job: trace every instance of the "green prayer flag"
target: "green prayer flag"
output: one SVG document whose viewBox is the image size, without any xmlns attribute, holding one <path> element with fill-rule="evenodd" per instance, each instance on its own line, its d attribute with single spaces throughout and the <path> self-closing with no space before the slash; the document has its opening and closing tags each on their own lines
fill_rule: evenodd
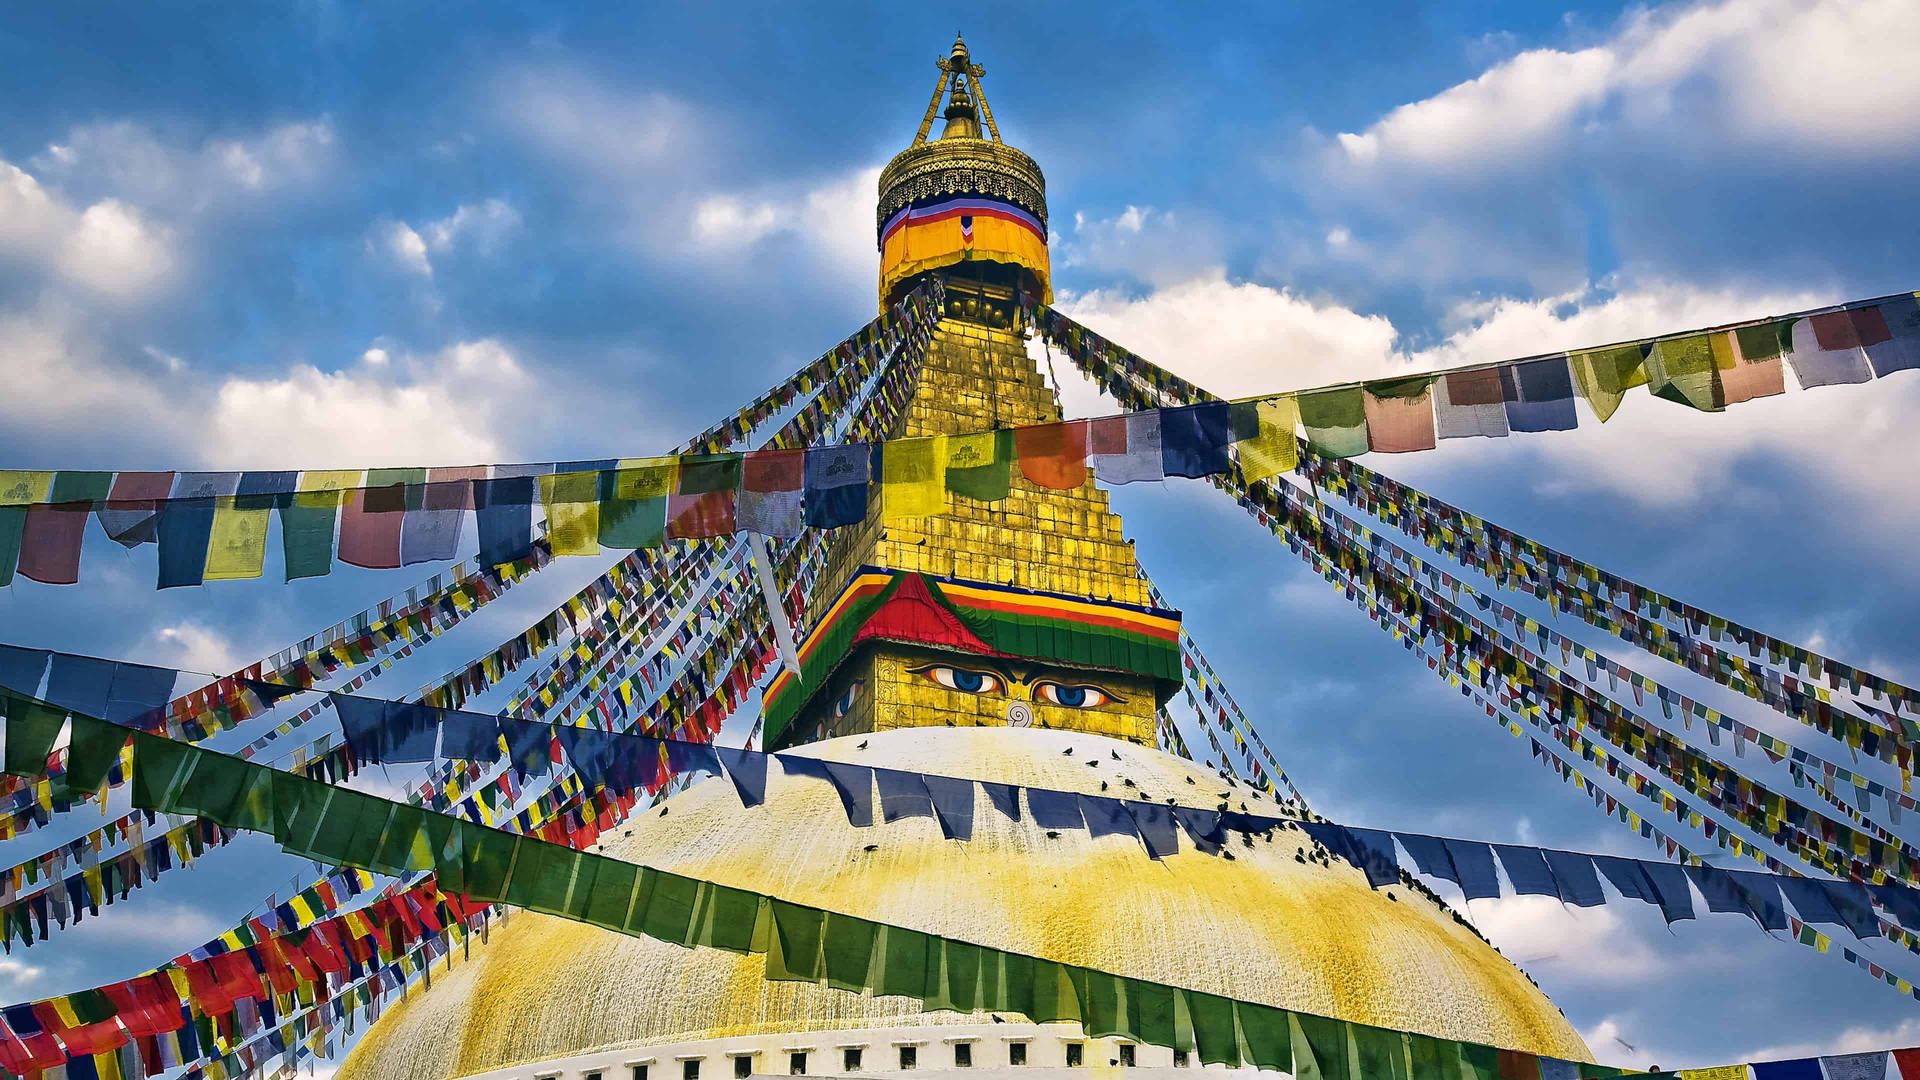
<svg viewBox="0 0 1920 1080">
<path fill-rule="evenodd" d="M 1413 1076 L 1423 1080 L 1460 1080 L 1460 1056 L 1454 1042 L 1423 1035 L 1409 1033 L 1408 1046 Z"/>
<path fill-rule="evenodd" d="M 1582 393 L 1603 423 L 1611 417 L 1621 403 L 1627 390 L 1645 383 L 1647 379 L 1644 368 L 1644 350 L 1640 344 L 1569 354 L 1569 366 Z"/>
<path fill-rule="evenodd" d="M 1035 959 L 1034 1010 L 1029 1016 L 1037 1023 L 1080 1021 L 1083 1015 L 1082 1006 L 1085 970 L 1051 961 Z"/>
<path fill-rule="evenodd" d="M 945 487 L 950 492 L 981 501 L 998 501 L 1006 498 L 1009 492 L 1012 466 L 1016 458 L 1013 433 L 1010 429 L 968 435 L 948 436 Z"/>
<path fill-rule="evenodd" d="M 1359 1065 L 1359 1075 L 1370 1080 L 1408 1080 L 1408 1068 L 1405 1038 L 1401 1032 L 1351 1022 L 1349 1026 L 1356 1047 Z"/>
<path fill-rule="evenodd" d="M 101 788 L 131 734 L 127 728 L 104 721 L 75 715 L 73 719 L 65 779 L 66 788 L 75 793 L 94 793 Z"/>
<path fill-rule="evenodd" d="M 495 902 L 505 898 L 507 880 L 515 849 L 516 837 L 472 822 L 461 822 L 467 896 L 482 902 Z"/>
<path fill-rule="evenodd" d="M 1186 998 L 1202 1064 L 1223 1064 L 1233 1068 L 1239 1068 L 1242 1062 L 1236 1030 L 1235 1005 L 1230 999 L 1194 991 L 1185 991 Z M 1280 1069 L 1289 1067 L 1289 1061 L 1279 1064 Z"/>
<path fill-rule="evenodd" d="M 944 957 L 943 968 L 946 980 L 948 1007 L 963 1012 L 971 1012 L 978 1008 L 979 993 L 978 986 L 982 951 L 979 946 L 943 938 L 942 948 Z"/>
<path fill-rule="evenodd" d="M 1428 391 L 1439 376 L 1428 375 L 1407 378 L 1371 381 L 1365 384 L 1365 391 L 1377 398 L 1398 399 L 1417 398 Z"/>
<path fill-rule="evenodd" d="M 1458 1045 L 1462 1080 L 1500 1080 L 1498 1050 L 1491 1046 L 1461 1041 Z"/>
<path fill-rule="evenodd" d="M 817 909 L 803 907 L 775 899 L 771 903 L 774 926 L 773 945 L 766 955 L 767 978 L 776 980 L 818 982 L 822 976 L 821 944 L 824 913 Z"/>
<path fill-rule="evenodd" d="M 1232 1005 L 1249 1056 L 1253 1064 L 1265 1068 L 1284 1070 L 1291 1068 L 1292 1052 L 1291 1028 L 1288 1011 L 1266 1006 L 1242 1002 Z"/>
<path fill-rule="evenodd" d="M 752 947 L 756 919 L 759 907 L 759 898 L 755 893 L 720 885 L 708 885 L 707 920 L 697 943 L 740 953 L 748 952 Z"/>
<path fill-rule="evenodd" d="M 424 870 L 434 868 L 435 863 L 419 859 L 416 843 L 428 812 L 421 807 L 407 806 L 396 806 L 388 821 L 380 843 L 368 868 L 378 873 L 397 875 L 408 870 Z"/>
<path fill-rule="evenodd" d="M 837 989 L 859 992 L 869 987 L 868 976 L 875 944 L 876 924 L 865 920 L 830 912 L 826 916 L 824 927 L 824 971 L 829 985 Z"/>
<path fill-rule="evenodd" d="M 1302 424 L 1314 449 L 1327 456 L 1348 457 L 1368 452 L 1370 445 L 1365 416 L 1364 392 L 1359 386 L 1301 395 L 1296 399 Z"/>
<path fill-rule="evenodd" d="M 1709 334 L 1653 343 L 1645 360 L 1649 391 L 1659 397 L 1706 411 L 1718 411 L 1724 408 L 1724 395 L 1720 387 Z"/>
<path fill-rule="evenodd" d="M 1086 977 L 1086 992 L 1083 998 L 1085 1013 L 1083 1024 L 1088 1036 L 1096 1038 L 1114 1036 L 1131 1037 L 1128 1009 L 1126 980 L 1110 973 L 1089 971 Z"/>
<path fill-rule="evenodd" d="M 572 919 L 594 925 L 600 925 L 588 916 L 592 910 L 602 871 L 610 865 L 624 866 L 636 872 L 638 867 L 590 853 L 579 853 L 574 862 L 573 878 L 570 891 L 563 904 L 564 913 Z M 636 874 L 628 873 L 621 882 L 614 882 L 615 887 L 623 883 L 629 898 Z M 615 925 L 624 925 L 624 907 L 617 915 Z M 620 878 L 620 871 L 610 871 L 609 877 Z"/>
<path fill-rule="evenodd" d="M 5 771 L 13 775 L 34 777 L 47 773 L 48 757 L 66 719 L 66 712 L 38 701 L 9 694 L 6 698 L 6 719 Z"/>
<path fill-rule="evenodd" d="M 1289 1013 L 1291 1044 L 1294 1061 L 1293 1073 L 1296 1080 L 1349 1080 L 1347 1033 L 1345 1021 L 1307 1014 Z"/>
<path fill-rule="evenodd" d="M 626 549 L 652 548 L 664 544 L 668 500 L 667 492 L 672 487 L 672 467 L 658 466 L 650 474 L 639 470 L 607 470 L 599 474 L 598 543 L 607 547 Z"/>
<path fill-rule="evenodd" d="M 1781 320 L 1774 322 L 1739 328 L 1733 332 L 1739 346 L 1742 359 L 1748 363 L 1758 363 L 1779 358 L 1791 352 L 1791 328 L 1794 320 Z"/>
<path fill-rule="evenodd" d="M 1174 994 L 1172 987 L 1160 984 L 1128 980 L 1127 995 L 1132 1030 L 1137 1041 L 1158 1046 L 1173 1046 L 1175 1041 L 1175 1017 Z"/>
<path fill-rule="evenodd" d="M 647 935 L 683 945 L 690 943 L 691 920 L 698 895 L 698 883 L 692 879 L 650 868 L 645 872 L 652 880 L 643 927 Z"/>
<path fill-rule="evenodd" d="M 928 954 L 935 940 L 925 933 L 887 925 L 882 931 L 883 963 L 879 966 L 880 982 L 874 989 L 875 994 L 898 995 L 924 999 L 926 994 L 929 968 Z"/>
</svg>

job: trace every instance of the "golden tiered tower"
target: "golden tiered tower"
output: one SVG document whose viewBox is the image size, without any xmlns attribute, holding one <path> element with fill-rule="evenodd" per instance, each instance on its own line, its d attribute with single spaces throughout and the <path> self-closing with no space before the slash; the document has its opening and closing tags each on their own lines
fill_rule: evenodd
<svg viewBox="0 0 1920 1080">
<path fill-rule="evenodd" d="M 1001 141 L 964 42 L 956 40 L 915 143 L 886 166 L 879 183 L 882 305 L 933 273 L 945 279 L 947 305 L 924 356 L 915 394 L 888 438 L 951 436 L 1061 421 L 1061 409 L 1028 353 L 1019 299 L 1049 291 L 1049 266 L 1024 216 L 1045 222 L 1044 177 L 1031 158 Z M 1073 490 L 1042 487 L 1012 468 L 1009 489 L 989 501 L 950 491 L 944 514 L 882 522 L 879 515 L 835 535 L 827 568 L 810 603 L 816 635 L 855 581 L 877 582 L 874 571 L 929 575 L 952 592 L 1001 586 L 1009 603 L 1044 604 L 1062 622 L 1099 622 L 1149 607 L 1149 591 L 1106 495 L 1084 467 Z M 882 633 L 844 659 L 782 735 L 785 743 L 901 727 L 1006 725 L 1088 731 L 1152 745 L 1162 686 L 1140 671 L 1053 662 L 988 662 L 901 642 Z M 947 443 L 948 467 L 1008 454 L 1007 439 L 978 438 Z M 949 78 L 945 131 L 935 142 L 924 141 Z M 981 137 L 980 115 L 986 115 L 991 138 Z"/>
<path fill-rule="evenodd" d="M 840 913 L 1194 990 L 1372 1024 L 1586 1060 L 1581 1038 L 1524 975 L 1430 898 L 1402 889 L 1375 890 L 1352 865 L 1307 859 L 1301 831 L 1281 831 L 1225 857 L 1191 849 L 1149 860 L 1135 837 L 1052 830 L 997 811 L 977 791 L 970 839 L 949 839 L 931 817 L 853 826 L 832 787 L 795 769 L 769 768 L 763 802 L 745 807 L 729 783 L 700 783 L 608 836 L 607 855 Z M 1179 682 L 1157 642 L 1178 631 L 1178 615 L 1154 609 L 1104 493 L 1081 472 L 1042 486 L 1015 469 L 1003 500 L 970 499 L 963 469 L 1011 450 L 1000 440 L 947 440 L 948 513 L 852 526 L 836 536 L 813 603 L 801 667 L 826 674 L 768 696 L 769 743 L 793 756 L 1097 796 L 1112 782 L 1151 802 L 1204 809 L 1240 797 L 1258 814 L 1290 811 L 1153 746 L 1155 704 Z M 1088 1039 L 1078 1026 L 929 1008 L 923 1001 L 767 978 L 761 957 L 626 936 L 548 916 L 518 913 L 484 945 L 382 1016 L 340 1070 L 340 1080 L 725 1080 L 732 1075 L 803 1072 L 897 1078 L 915 1072 L 1038 1066 L 1196 1066 L 1168 1049 Z M 1029 157 L 1001 142 L 964 45 L 956 40 L 917 138 L 881 175 L 881 301 L 942 273 L 948 302 L 894 436 L 915 439 L 1057 420 L 1060 412 L 1025 349 L 1019 299 L 1048 296 L 1043 176 Z M 940 140 L 925 141 L 944 93 L 947 125 Z"/>
</svg>

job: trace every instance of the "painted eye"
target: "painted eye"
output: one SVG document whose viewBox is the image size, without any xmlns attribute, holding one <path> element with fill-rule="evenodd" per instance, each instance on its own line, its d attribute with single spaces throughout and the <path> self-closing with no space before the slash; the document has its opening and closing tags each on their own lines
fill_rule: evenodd
<svg viewBox="0 0 1920 1080">
<path fill-rule="evenodd" d="M 1004 693 L 1005 689 L 1004 679 L 992 673 L 941 665 L 933 665 L 911 672 L 947 688 L 970 694 Z"/>
<path fill-rule="evenodd" d="M 1035 693 L 1038 699 L 1044 702 L 1070 708 L 1080 709 L 1093 708 L 1120 700 L 1113 695 L 1097 687 L 1086 685 L 1071 685 L 1048 681 L 1035 684 Z"/>
<path fill-rule="evenodd" d="M 833 709 L 833 715 L 835 719 L 843 718 L 850 710 L 864 688 L 864 680 L 855 680 L 835 703 Z"/>
</svg>

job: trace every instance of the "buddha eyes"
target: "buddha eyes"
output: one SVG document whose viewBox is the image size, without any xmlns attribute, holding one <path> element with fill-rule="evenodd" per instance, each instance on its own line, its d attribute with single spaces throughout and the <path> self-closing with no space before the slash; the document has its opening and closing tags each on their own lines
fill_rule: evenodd
<svg viewBox="0 0 1920 1080">
<path fill-rule="evenodd" d="M 855 680 L 835 703 L 833 707 L 833 718 L 838 719 L 844 717 L 851 709 L 864 687 L 864 680 Z"/>
<path fill-rule="evenodd" d="M 992 672 L 942 665 L 930 665 L 915 669 L 910 669 L 910 673 L 952 690 L 973 695 L 1006 694 L 1008 687 L 1005 677 Z M 1074 709 L 1090 709 L 1122 700 L 1111 693 L 1092 685 L 1071 684 L 1050 680 L 1033 682 L 1033 699 L 1037 702 Z"/>
<path fill-rule="evenodd" d="M 970 694 L 1004 693 L 1007 686 L 1001 677 L 992 673 L 941 665 L 930 665 L 911 672 L 947 688 Z"/>
<path fill-rule="evenodd" d="M 1034 685 L 1035 697 L 1042 702 L 1078 709 L 1093 708 L 1119 700 L 1115 696 L 1097 687 L 1086 685 L 1072 685 L 1049 681 L 1042 681 Z"/>
</svg>

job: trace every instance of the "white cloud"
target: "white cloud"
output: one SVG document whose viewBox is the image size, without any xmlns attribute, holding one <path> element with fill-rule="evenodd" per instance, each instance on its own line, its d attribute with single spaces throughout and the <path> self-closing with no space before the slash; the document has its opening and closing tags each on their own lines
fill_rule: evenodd
<svg viewBox="0 0 1920 1080">
<path fill-rule="evenodd" d="M 1157 286 L 1170 285 L 1210 273 L 1218 274 L 1225 248 L 1223 234 L 1211 216 L 1202 210 L 1165 210 L 1150 206 L 1127 205 L 1119 214 L 1104 219 L 1076 212 L 1068 232 L 1050 235 L 1050 248 L 1056 271 L 1074 269 L 1127 276 Z"/>
<path fill-rule="evenodd" d="M 1310 130 L 1280 169 L 1294 178 L 1314 218 L 1340 220 L 1369 253 L 1361 264 L 1335 244 L 1324 251 L 1267 244 L 1262 256 L 1287 269 L 1339 260 L 1343 278 L 1362 271 L 1378 282 L 1480 287 L 1490 282 L 1546 293 L 1577 286 L 1596 264 L 1661 276 L 1723 274 L 1734 264 L 1750 275 L 1807 282 L 1873 275 L 1896 278 L 1912 246 L 1901 219 L 1843 246 L 1834 242 L 1905 192 L 1897 180 L 1920 166 L 1920 128 L 1907 119 L 1920 107 L 1920 66 L 1910 62 L 1911 5 L 1900 0 L 1732 0 L 1636 9 L 1605 33 L 1564 47 L 1530 49 L 1499 60 L 1471 79 L 1388 111 L 1361 129 L 1327 137 Z"/>
<path fill-rule="evenodd" d="M 1512 960 L 1531 973 L 1563 986 L 1575 981 L 1613 984 L 1637 982 L 1659 974 L 1671 964 L 1670 949 L 1654 949 L 1609 906 L 1573 909 L 1551 896 L 1513 896 L 1471 902 L 1471 917 L 1475 925 Z"/>
<path fill-rule="evenodd" d="M 308 185 L 325 177 L 338 159 L 337 135 L 329 117 L 280 125 L 246 137 L 211 138 L 194 145 L 164 140 L 147 128 L 124 120 L 79 126 L 31 160 L 34 167 L 72 189 L 108 192 L 139 206 L 164 208 L 177 216 L 230 207 L 237 197 L 252 196 Z"/>
<path fill-rule="evenodd" d="M 1566 134 L 1575 113 L 1599 101 L 1611 87 L 1618 61 L 1610 50 L 1597 48 L 1571 53 L 1549 50 L 1528 51 L 1436 96 L 1396 108 L 1362 133 L 1340 133 L 1336 143 L 1352 164 L 1371 167 L 1405 160 L 1430 169 L 1483 168 L 1492 154 L 1506 161 L 1515 153 L 1537 151 L 1546 139 Z"/>
<path fill-rule="evenodd" d="M 0 160 L 0 256 L 13 255 L 112 300 L 135 300 L 164 282 L 175 261 L 170 230 L 147 219 L 138 209 L 109 197 L 82 208 L 45 189 L 32 175 L 9 163 Z"/>
<path fill-rule="evenodd" d="M 1235 283 L 1216 273 L 1136 297 L 1116 291 L 1098 290 L 1082 294 L 1062 294 L 1057 301 L 1061 310 L 1111 339 L 1225 397 L 1301 388 L 1393 373 L 1409 361 L 1397 351 L 1400 334 L 1386 317 L 1360 314 L 1339 304 L 1313 301 L 1292 292 L 1251 283 Z"/>
<path fill-rule="evenodd" d="M 1738 1060 L 1751 1061 L 1786 1060 L 1818 1056 L 1863 1053 L 1895 1047 L 1920 1046 L 1920 1019 L 1907 1019 L 1888 1028 L 1848 1027 L 1824 1042 L 1802 1042 L 1761 1047 L 1739 1056 Z"/>
<path fill-rule="evenodd" d="M 878 257 L 873 238 L 873 215 L 880 167 L 872 165 L 829 178 L 796 196 L 781 190 L 757 193 L 719 192 L 702 195 L 692 205 L 682 252 L 707 258 L 733 258 L 766 240 L 782 237 L 803 237 L 809 250 L 820 256 L 823 269 L 850 278 L 869 278 L 877 272 Z"/>
<path fill-rule="evenodd" d="M 512 350 L 499 341 L 484 338 L 393 364 L 330 372 L 302 364 L 277 377 L 228 379 L 219 389 L 200 426 L 199 451 L 209 459 L 261 467 L 370 466 L 395 461 L 448 466 L 502 460 L 518 418 L 539 407 L 539 398 L 529 394 L 531 381 Z"/>
<path fill-rule="evenodd" d="M 0 958 L 0 986 L 4 986 L 9 1000 L 17 1000 L 22 997 L 22 993 L 38 981 L 43 969 L 12 958 Z"/>
<path fill-rule="evenodd" d="M 1606 42 L 1581 50 L 1528 50 L 1428 99 L 1397 107 L 1362 132 L 1340 134 L 1335 145 L 1351 164 L 1368 168 L 1403 163 L 1435 171 L 1509 169 L 1516 155 L 1534 156 L 1579 137 L 1594 124 L 1666 137 L 1679 128 L 1715 143 L 1733 139 L 1762 141 L 1783 154 L 1791 141 L 1818 150 L 1878 155 L 1920 142 L 1920 131 L 1908 119 L 1920 105 L 1920 68 L 1911 62 L 1911 7 L 1899 0 L 1731 0 L 1726 3 L 1635 11 Z"/>
<path fill-rule="evenodd" d="M 404 222 L 386 221 L 377 225 L 371 243 L 404 270 L 425 277 L 431 277 L 433 270 L 427 254 L 426 243 L 418 233 Z"/>
<path fill-rule="evenodd" d="M 153 629 L 135 653 L 141 662 L 198 673 L 222 674 L 235 670 L 248 662 L 225 635 L 191 620 Z"/>
<path fill-rule="evenodd" d="M 491 253 L 506 236 L 521 224 L 521 216 L 511 205 L 499 198 L 490 198 L 476 204 L 462 204 L 448 217 L 429 223 L 421 230 L 427 246 L 435 253 L 447 253 L 463 240 L 469 241 L 482 253 Z"/>
</svg>

